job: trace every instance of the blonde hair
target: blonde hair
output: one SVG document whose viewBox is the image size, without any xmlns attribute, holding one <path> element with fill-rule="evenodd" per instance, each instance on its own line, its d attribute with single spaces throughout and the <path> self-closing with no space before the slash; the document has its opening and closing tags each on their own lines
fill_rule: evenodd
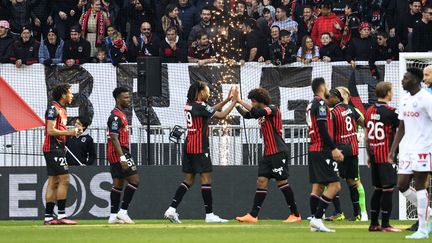
<svg viewBox="0 0 432 243">
<path fill-rule="evenodd" d="M 350 98 L 350 93 L 349 89 L 343 86 L 340 86 L 335 88 L 340 91 L 345 102 L 349 102 Z M 348 96 L 347 99 L 346 101 L 344 96 Z"/>
</svg>

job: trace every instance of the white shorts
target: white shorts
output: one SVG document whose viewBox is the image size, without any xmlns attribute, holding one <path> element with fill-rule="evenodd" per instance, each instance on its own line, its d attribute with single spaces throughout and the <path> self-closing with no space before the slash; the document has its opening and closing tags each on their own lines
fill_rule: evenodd
<svg viewBox="0 0 432 243">
<path fill-rule="evenodd" d="M 398 174 L 407 174 L 409 175 L 414 173 L 412 172 L 431 172 L 432 170 L 432 156 L 431 152 L 423 153 L 415 153 L 411 152 L 411 153 L 407 152 L 409 153 L 404 153 L 399 155 Z"/>
</svg>

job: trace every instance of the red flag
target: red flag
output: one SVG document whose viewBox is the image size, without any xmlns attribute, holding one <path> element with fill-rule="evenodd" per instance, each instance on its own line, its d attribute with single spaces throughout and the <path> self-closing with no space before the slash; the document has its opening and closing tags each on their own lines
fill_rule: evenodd
<svg viewBox="0 0 432 243">
<path fill-rule="evenodd" d="M 351 75 L 349 83 L 348 88 L 351 94 L 350 102 L 352 106 L 353 106 L 359 110 L 364 115 L 366 114 L 366 110 L 362 102 L 357 89 L 357 84 L 355 76 L 355 70 L 353 70 Z"/>
<path fill-rule="evenodd" d="M 0 136 L 18 131 L 25 130 L 37 127 L 44 126 L 44 122 L 30 107 L 15 91 L 0 75 Z"/>
</svg>

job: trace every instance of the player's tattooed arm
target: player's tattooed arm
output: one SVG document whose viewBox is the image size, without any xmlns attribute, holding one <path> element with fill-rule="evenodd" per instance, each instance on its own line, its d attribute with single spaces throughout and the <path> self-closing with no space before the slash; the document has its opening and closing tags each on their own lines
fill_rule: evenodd
<svg viewBox="0 0 432 243">
<path fill-rule="evenodd" d="M 405 129 L 403 120 L 401 120 L 392 145 L 391 148 L 390 152 L 388 156 L 388 162 L 391 163 L 395 163 L 396 151 L 399 146 L 400 142 L 404 136 L 405 132 Z"/>
</svg>

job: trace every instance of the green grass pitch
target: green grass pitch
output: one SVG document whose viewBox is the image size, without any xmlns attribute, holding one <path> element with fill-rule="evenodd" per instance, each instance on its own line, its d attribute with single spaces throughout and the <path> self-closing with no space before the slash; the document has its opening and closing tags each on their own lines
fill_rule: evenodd
<svg viewBox="0 0 432 243">
<path fill-rule="evenodd" d="M 107 225 L 105 220 L 79 220 L 79 225 L 71 226 L 60 225 L 56 226 L 44 226 L 41 221 L 0 221 L 0 242 L 23 242 L 27 243 L 40 242 L 89 242 L 104 243 L 137 242 L 183 242 L 188 243 L 197 242 L 201 243 L 218 242 L 236 242 L 247 243 L 254 242 L 269 243 L 296 242 L 307 243 L 311 242 L 328 243 L 342 242 L 347 243 L 389 242 L 393 243 L 405 241 L 404 237 L 411 232 L 393 233 L 367 232 L 368 222 L 327 222 L 328 226 L 338 231 L 334 233 L 316 233 L 310 232 L 307 221 L 297 224 L 284 224 L 280 221 L 272 220 L 262 220 L 257 224 L 243 224 L 233 221 L 226 224 L 206 224 L 202 221 L 194 220 L 184 220 L 182 224 L 175 225 L 163 220 L 137 220 L 135 225 Z M 404 229 L 410 225 L 413 221 L 393 221 L 394 226 Z"/>
</svg>

